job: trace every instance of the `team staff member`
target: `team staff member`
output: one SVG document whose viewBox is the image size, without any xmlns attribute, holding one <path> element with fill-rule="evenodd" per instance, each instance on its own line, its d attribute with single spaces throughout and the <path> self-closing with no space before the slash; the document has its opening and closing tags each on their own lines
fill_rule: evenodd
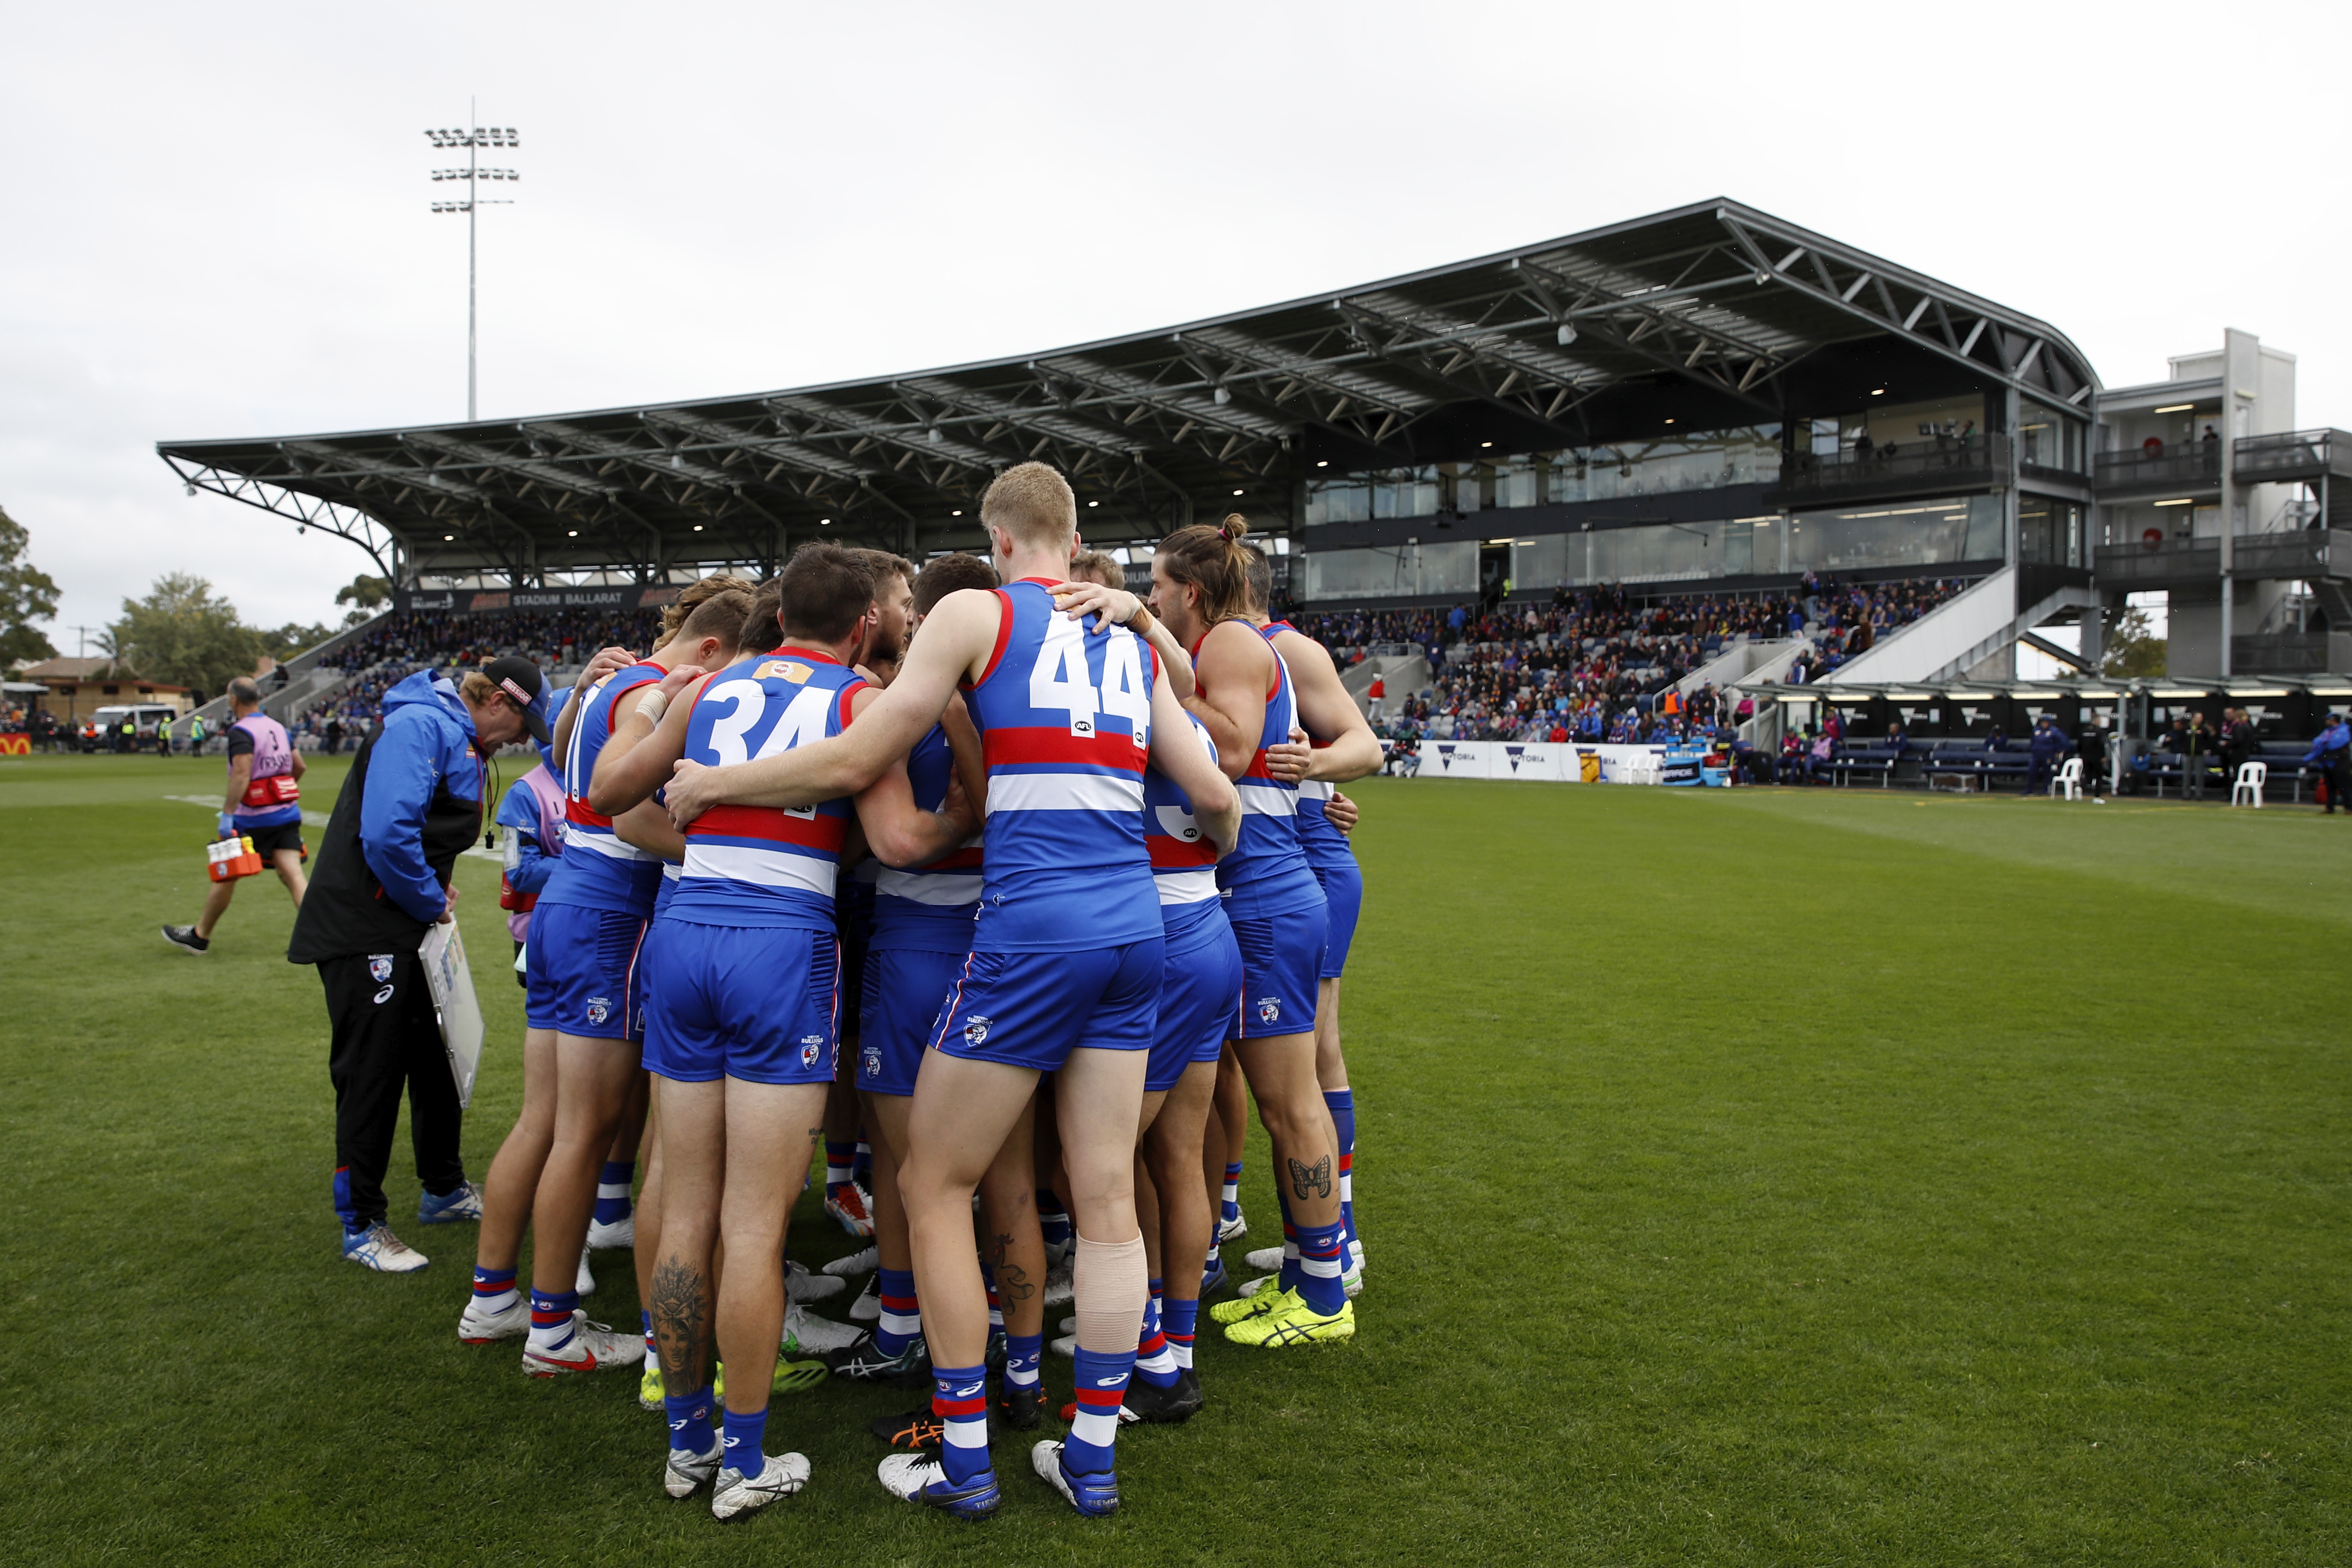
<svg viewBox="0 0 2352 1568">
<path fill-rule="evenodd" d="M 526 733 L 544 745 L 550 733 L 538 706 L 544 688 L 540 668 L 529 659 L 509 655 L 453 683 L 439 671 L 419 671 L 385 693 L 382 718 L 360 746 L 322 839 L 317 874 L 297 917 L 288 960 L 318 967 L 331 1022 L 330 1076 L 335 1089 L 337 1162 L 333 1185 L 345 1258 L 380 1271 L 408 1272 L 428 1261 L 388 1230 L 383 1184 L 404 1083 L 420 1181 L 419 1220 L 430 1224 L 479 1216 L 478 1189 L 466 1181 L 459 1153 L 461 1113 L 417 952 L 430 924 L 452 918 L 454 860 L 480 833 L 488 756 Z"/>
<path fill-rule="evenodd" d="M 237 677 L 227 689 L 236 717 L 227 731 L 228 784 L 226 803 L 217 823 L 219 837 L 250 837 L 257 855 L 275 868 L 299 911 L 305 895 L 299 783 L 308 765 L 294 749 L 282 725 L 259 711 L 260 695 L 253 679 Z M 163 938 L 184 952 L 201 955 L 208 951 L 210 935 L 235 896 L 236 879 L 213 884 L 195 925 L 162 927 Z"/>
</svg>

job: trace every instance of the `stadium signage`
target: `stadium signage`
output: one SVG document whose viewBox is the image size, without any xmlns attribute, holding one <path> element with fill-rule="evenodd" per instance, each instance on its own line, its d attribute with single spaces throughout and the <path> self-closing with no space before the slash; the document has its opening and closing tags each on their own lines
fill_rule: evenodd
<svg viewBox="0 0 2352 1568">
<path fill-rule="evenodd" d="M 521 610 L 593 609 L 620 610 L 660 607 L 675 602 L 680 590 L 674 586 L 647 587 L 623 585 L 554 589 L 395 591 L 394 606 L 400 611 L 468 615 Z"/>
</svg>

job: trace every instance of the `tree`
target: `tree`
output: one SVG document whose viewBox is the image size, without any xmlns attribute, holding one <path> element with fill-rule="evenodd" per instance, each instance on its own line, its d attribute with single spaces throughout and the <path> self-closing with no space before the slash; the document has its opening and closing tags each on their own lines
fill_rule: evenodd
<svg viewBox="0 0 2352 1568">
<path fill-rule="evenodd" d="M 57 648 L 30 623 L 53 617 L 58 608 L 58 590 L 54 581 L 22 558 L 30 540 L 27 531 L 0 509 L 0 668 L 57 657 Z"/>
<path fill-rule="evenodd" d="M 351 584 L 337 591 L 334 601 L 339 605 L 351 604 L 354 606 L 346 616 L 342 624 L 345 628 L 360 625 L 372 618 L 377 608 L 391 599 L 393 591 L 389 578 L 361 574 Z"/>
<path fill-rule="evenodd" d="M 335 633 L 324 625 L 305 626 L 290 622 L 276 629 L 261 629 L 257 632 L 262 652 L 281 662 L 328 639 Z"/>
<path fill-rule="evenodd" d="M 264 647 L 262 635 L 242 625 L 234 605 L 214 595 L 209 581 L 187 574 L 170 574 L 158 578 L 145 599 L 123 601 L 122 616 L 100 636 L 100 646 L 121 664 L 135 668 L 147 679 L 187 686 L 205 695 L 219 693 L 232 679 L 251 674 Z"/>
<path fill-rule="evenodd" d="M 2128 608 L 2113 629 L 2100 667 L 2102 675 L 2113 679 L 2159 678 L 2167 672 L 2168 639 L 2150 635 L 2152 620 L 2144 609 Z"/>
</svg>

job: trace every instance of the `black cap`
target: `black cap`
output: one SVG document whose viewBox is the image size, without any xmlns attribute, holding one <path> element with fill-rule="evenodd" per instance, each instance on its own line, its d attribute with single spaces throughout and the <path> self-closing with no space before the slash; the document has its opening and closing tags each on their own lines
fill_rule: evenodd
<svg viewBox="0 0 2352 1568">
<path fill-rule="evenodd" d="M 495 659 L 482 667 L 482 672 L 513 701 L 522 715 L 527 731 L 541 745 L 551 742 L 551 731 L 541 710 L 546 683 L 540 667 L 530 659 L 510 654 Z"/>
</svg>

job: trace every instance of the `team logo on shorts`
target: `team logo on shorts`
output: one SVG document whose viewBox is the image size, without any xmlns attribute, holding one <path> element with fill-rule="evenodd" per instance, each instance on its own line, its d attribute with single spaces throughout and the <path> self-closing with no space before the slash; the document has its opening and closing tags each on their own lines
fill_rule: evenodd
<svg viewBox="0 0 2352 1568">
<path fill-rule="evenodd" d="M 800 1045 L 800 1059 L 803 1068 L 813 1068 L 816 1064 L 824 1043 L 823 1036 L 812 1035 L 803 1037 Z"/>
<path fill-rule="evenodd" d="M 869 1046 L 863 1048 L 861 1055 L 862 1067 L 865 1076 L 870 1079 L 877 1079 L 881 1068 L 879 1047 Z"/>
<path fill-rule="evenodd" d="M 1281 1011 L 1279 998 L 1268 996 L 1257 1000 L 1256 1009 L 1262 1023 L 1271 1025 L 1278 1020 Z"/>
<path fill-rule="evenodd" d="M 394 967 L 394 956 L 389 954 L 369 954 L 369 973 L 379 985 L 390 980 Z"/>
<path fill-rule="evenodd" d="M 991 1021 L 983 1016 L 975 1016 L 968 1021 L 962 1032 L 968 1047 L 977 1047 L 984 1042 L 988 1034 Z"/>
<path fill-rule="evenodd" d="M 603 1026 L 607 1020 L 609 1016 L 609 999 L 603 997 L 591 997 L 586 1004 L 586 1017 L 592 1025 Z"/>
</svg>

